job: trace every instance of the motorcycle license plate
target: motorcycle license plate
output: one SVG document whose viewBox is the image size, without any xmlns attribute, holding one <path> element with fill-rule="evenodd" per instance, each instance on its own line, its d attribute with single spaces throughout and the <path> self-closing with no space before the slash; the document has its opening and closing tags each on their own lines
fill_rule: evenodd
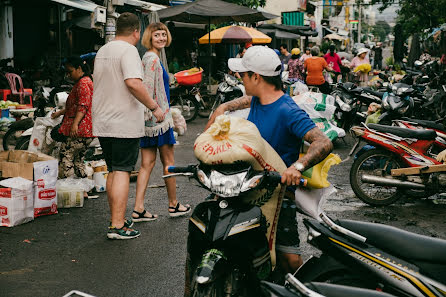
<svg viewBox="0 0 446 297">
<path fill-rule="evenodd" d="M 198 92 L 196 95 L 195 93 L 195 97 L 198 102 L 202 101 L 201 100 L 201 96 Z"/>
</svg>

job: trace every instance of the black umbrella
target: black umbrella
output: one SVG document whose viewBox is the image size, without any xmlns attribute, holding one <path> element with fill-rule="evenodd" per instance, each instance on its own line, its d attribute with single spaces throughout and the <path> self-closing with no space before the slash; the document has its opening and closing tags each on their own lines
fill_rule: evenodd
<svg viewBox="0 0 446 297">
<path fill-rule="evenodd" d="M 208 24 L 208 29 L 209 37 L 210 39 L 210 24 L 216 24 L 230 22 L 246 22 L 250 23 L 280 17 L 278 16 L 246 7 L 230 3 L 220 0 L 197 0 L 193 2 L 164 9 L 158 11 L 159 18 L 163 21 L 167 21 L 169 20 L 182 22 Z M 211 44 L 209 40 L 209 53 L 211 53 Z M 210 70 L 209 72 L 209 79 L 210 77 Z"/>
<path fill-rule="evenodd" d="M 164 21 L 168 20 L 191 23 L 214 24 L 229 22 L 233 21 L 236 22 L 245 22 L 250 23 L 279 17 L 279 16 L 246 7 L 230 3 L 220 0 L 196 0 L 196 1 L 182 5 L 175 6 L 160 10 L 158 12 L 160 19 Z"/>
</svg>

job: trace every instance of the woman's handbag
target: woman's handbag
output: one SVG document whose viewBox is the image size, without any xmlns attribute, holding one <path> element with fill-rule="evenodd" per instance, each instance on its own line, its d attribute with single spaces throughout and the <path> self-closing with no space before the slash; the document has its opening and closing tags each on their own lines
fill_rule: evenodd
<svg viewBox="0 0 446 297">
<path fill-rule="evenodd" d="M 59 124 L 52 128 L 51 133 L 50 132 L 51 137 L 54 141 L 61 142 L 65 142 L 67 140 L 67 136 L 66 136 L 59 132 L 60 126 L 61 128 L 62 123 Z"/>
</svg>

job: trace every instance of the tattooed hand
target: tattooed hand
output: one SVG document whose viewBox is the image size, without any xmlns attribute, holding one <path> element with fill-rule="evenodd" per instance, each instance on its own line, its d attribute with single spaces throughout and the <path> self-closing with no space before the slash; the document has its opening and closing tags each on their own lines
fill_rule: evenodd
<svg viewBox="0 0 446 297">
<path fill-rule="evenodd" d="M 213 113 L 208 122 L 204 130 L 206 131 L 214 122 L 217 116 L 224 114 L 227 111 L 234 111 L 243 109 L 248 108 L 251 106 L 251 102 L 252 96 L 244 96 L 237 99 L 235 99 L 220 105 Z"/>
</svg>

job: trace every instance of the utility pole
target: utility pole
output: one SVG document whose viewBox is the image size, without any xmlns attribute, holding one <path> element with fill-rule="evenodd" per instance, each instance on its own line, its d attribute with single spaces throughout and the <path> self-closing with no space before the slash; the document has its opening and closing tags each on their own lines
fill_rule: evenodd
<svg viewBox="0 0 446 297">
<path fill-rule="evenodd" d="M 359 20 L 358 25 L 358 43 L 362 42 L 361 41 L 361 31 L 362 15 L 362 0 L 358 0 L 358 7 L 359 15 L 358 22 Z"/>
</svg>

